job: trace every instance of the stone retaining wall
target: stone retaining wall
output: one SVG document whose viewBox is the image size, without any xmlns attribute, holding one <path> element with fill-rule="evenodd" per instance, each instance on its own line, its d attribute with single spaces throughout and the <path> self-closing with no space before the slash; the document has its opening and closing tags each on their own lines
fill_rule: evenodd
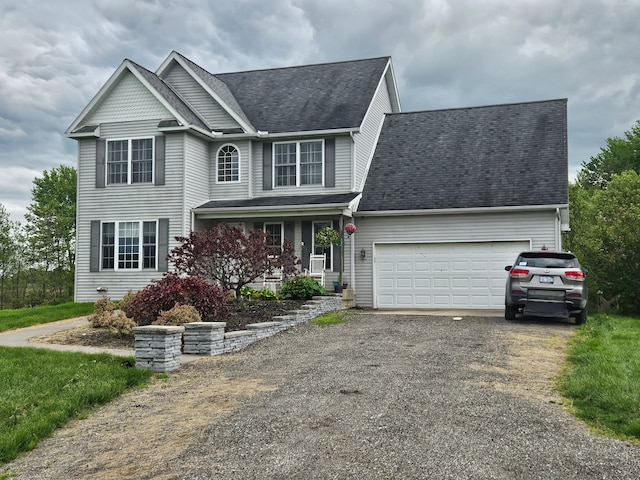
<svg viewBox="0 0 640 480">
<path fill-rule="evenodd" d="M 136 367 L 150 369 L 156 372 L 166 372 L 179 369 L 181 348 L 183 353 L 188 354 L 211 356 L 238 351 L 255 342 L 317 317 L 323 314 L 343 309 L 343 300 L 341 296 L 329 295 L 314 298 L 306 303 L 298 310 L 292 311 L 285 315 L 274 317 L 273 321 L 246 325 L 248 329 L 224 333 L 225 322 L 198 322 L 186 324 L 182 327 L 163 326 L 134 327 Z"/>
</svg>

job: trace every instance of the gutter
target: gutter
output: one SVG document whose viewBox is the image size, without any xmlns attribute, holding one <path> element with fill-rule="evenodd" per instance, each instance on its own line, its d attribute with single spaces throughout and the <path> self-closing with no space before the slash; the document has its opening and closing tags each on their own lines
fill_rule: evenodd
<svg viewBox="0 0 640 480">
<path fill-rule="evenodd" d="M 551 205 L 533 205 L 515 206 L 493 207 L 450 208 L 446 209 L 426 209 L 404 210 L 365 211 L 359 211 L 353 215 L 357 217 L 397 216 L 400 215 L 409 216 L 440 215 L 463 214 L 496 213 L 530 211 L 540 211 L 551 210 L 555 212 L 558 209 L 568 208 L 568 204 L 553 204 Z"/>
</svg>

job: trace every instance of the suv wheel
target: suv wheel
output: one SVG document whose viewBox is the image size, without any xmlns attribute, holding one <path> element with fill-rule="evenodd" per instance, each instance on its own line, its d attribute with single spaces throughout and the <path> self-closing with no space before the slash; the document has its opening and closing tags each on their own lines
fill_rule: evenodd
<svg viewBox="0 0 640 480">
<path fill-rule="evenodd" d="M 515 320 L 517 311 L 517 307 L 512 305 L 506 305 L 505 308 L 505 319 L 508 320 Z"/>
<path fill-rule="evenodd" d="M 585 308 L 584 310 L 580 311 L 580 313 L 575 316 L 575 321 L 577 325 L 580 325 L 585 323 L 587 319 L 587 309 Z"/>
</svg>

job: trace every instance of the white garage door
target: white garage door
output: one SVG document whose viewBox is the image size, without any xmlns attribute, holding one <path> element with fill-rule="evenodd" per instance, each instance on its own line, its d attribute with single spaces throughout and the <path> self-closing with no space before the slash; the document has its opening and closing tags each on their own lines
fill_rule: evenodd
<svg viewBox="0 0 640 480">
<path fill-rule="evenodd" d="M 445 243 L 387 244 L 375 245 L 375 272 L 376 308 L 474 308 L 499 309 L 504 307 L 504 291 L 507 272 L 503 268 L 513 262 L 519 252 L 529 249 L 529 241 L 519 242 Z"/>
</svg>

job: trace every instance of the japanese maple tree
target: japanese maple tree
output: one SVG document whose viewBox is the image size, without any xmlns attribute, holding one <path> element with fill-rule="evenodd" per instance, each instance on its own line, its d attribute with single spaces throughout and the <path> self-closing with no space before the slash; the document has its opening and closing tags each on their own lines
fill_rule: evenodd
<svg viewBox="0 0 640 480">
<path fill-rule="evenodd" d="M 240 289 L 264 274 L 280 268 L 284 277 L 294 274 L 300 261 L 295 255 L 292 242 L 286 237 L 281 251 L 274 255 L 273 248 L 268 246 L 266 233 L 261 230 L 251 230 L 246 236 L 241 228 L 232 226 L 225 223 L 214 224 L 211 229 L 197 232 L 192 231 L 188 237 L 175 237 L 183 244 L 171 250 L 169 258 L 178 272 L 190 275 L 199 275 L 227 290 L 234 291 L 238 300 L 240 296 Z"/>
</svg>

